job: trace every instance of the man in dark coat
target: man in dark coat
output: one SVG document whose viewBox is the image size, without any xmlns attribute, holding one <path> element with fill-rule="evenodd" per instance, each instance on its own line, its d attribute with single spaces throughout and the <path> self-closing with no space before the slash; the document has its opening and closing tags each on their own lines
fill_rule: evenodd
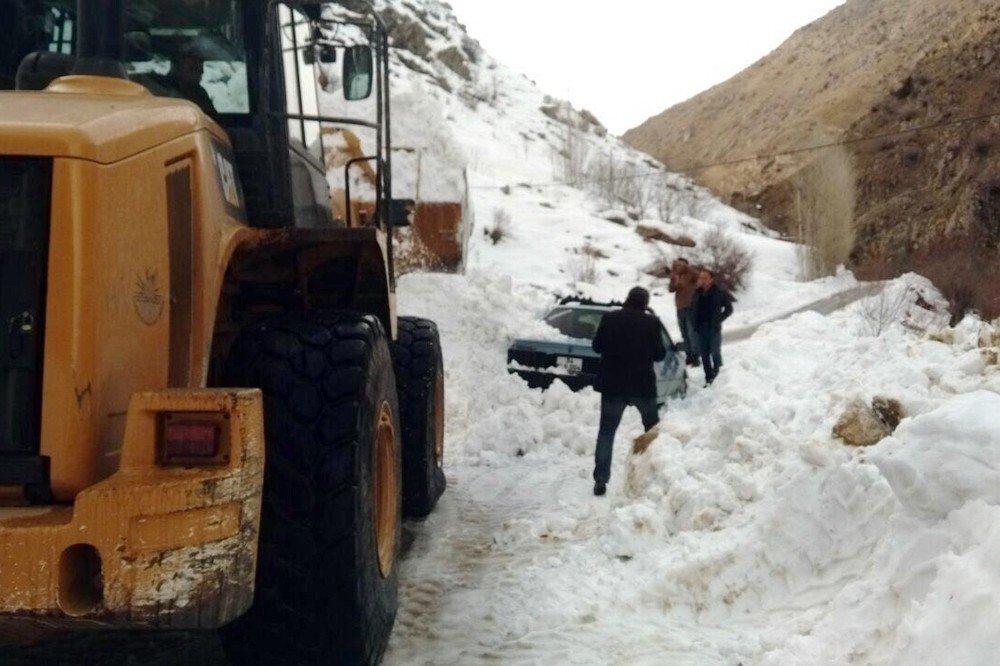
<svg viewBox="0 0 1000 666">
<path fill-rule="evenodd" d="M 631 290 L 622 310 L 604 315 L 593 341 L 593 347 L 601 356 L 595 388 L 602 394 L 600 424 L 595 458 L 594 495 L 604 495 L 610 475 L 614 438 L 625 408 L 632 405 L 639 410 L 645 430 L 650 431 L 659 421 L 654 363 L 665 359 L 666 355 L 661 322 L 648 312 L 649 292 L 639 286 Z"/>
<path fill-rule="evenodd" d="M 733 312 L 732 297 L 716 283 L 712 271 L 702 269 L 699 276 L 694 308 L 695 328 L 707 385 L 711 385 L 719 373 L 722 362 L 721 348 L 722 340 L 722 324 Z"/>
</svg>

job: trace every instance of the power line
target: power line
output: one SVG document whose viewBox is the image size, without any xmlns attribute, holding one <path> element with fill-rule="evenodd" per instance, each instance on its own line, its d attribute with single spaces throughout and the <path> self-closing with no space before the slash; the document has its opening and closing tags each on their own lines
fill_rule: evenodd
<svg viewBox="0 0 1000 666">
<path fill-rule="evenodd" d="M 627 180 L 647 178 L 668 173 L 689 173 L 702 171 L 712 168 L 729 166 L 824 150 L 832 148 L 892 138 L 964 124 L 989 121 L 1000 117 L 1000 112 L 992 113 L 949 120 L 907 129 L 844 139 L 838 141 L 801 147 L 775 152 L 716 162 L 697 164 L 668 169 L 666 168 L 633 173 L 611 178 L 602 178 L 584 179 L 577 181 L 576 185 L 596 183 L 607 183 Z M 575 184 L 555 181 L 541 183 L 519 183 L 518 186 L 537 187 L 571 186 Z M 472 189 L 496 189 L 495 185 L 476 185 Z"/>
</svg>

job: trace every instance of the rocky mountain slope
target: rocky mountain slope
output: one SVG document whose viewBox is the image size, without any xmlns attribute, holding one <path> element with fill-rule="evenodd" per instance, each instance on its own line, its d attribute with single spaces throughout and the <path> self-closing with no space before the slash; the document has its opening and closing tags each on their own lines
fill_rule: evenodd
<svg viewBox="0 0 1000 666">
<path fill-rule="evenodd" d="M 793 234 L 798 226 L 795 204 L 796 174 L 823 153 L 808 152 L 703 169 L 691 167 L 859 137 L 890 134 L 884 138 L 851 144 L 857 185 L 856 230 L 850 261 L 867 276 L 916 269 L 935 279 L 959 308 L 972 304 L 992 315 L 1000 312 L 1000 273 L 995 269 L 1000 228 L 1000 153 L 995 149 L 1000 117 L 959 123 L 961 119 L 1000 112 L 1000 5 L 982 0 L 853 0 L 799 31 L 768 56 L 735 77 L 627 132 L 625 140 L 678 170 L 684 170 L 738 206 L 761 215 L 772 227 Z M 913 129 L 943 123 L 943 127 L 909 133 Z M 958 260 L 972 248 L 977 249 L 974 259 Z M 961 266 L 976 265 L 975 272 L 959 270 Z"/>
</svg>

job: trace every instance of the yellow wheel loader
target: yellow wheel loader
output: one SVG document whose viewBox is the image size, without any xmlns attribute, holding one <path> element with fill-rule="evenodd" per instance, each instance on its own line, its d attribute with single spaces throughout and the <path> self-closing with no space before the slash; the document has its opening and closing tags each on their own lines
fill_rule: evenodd
<svg viewBox="0 0 1000 666">
<path fill-rule="evenodd" d="M 408 203 L 392 199 L 388 40 L 385 27 L 365 0 L 326 3 L 295 0 L 0 0 L 0 317 L 6 328 L 0 332 L 0 640 L 28 642 L 54 631 L 99 627 L 217 629 L 238 660 L 272 663 L 371 663 L 381 658 L 395 617 L 400 519 L 428 514 L 443 491 L 443 367 L 437 329 L 432 322 L 395 316 L 392 228 L 407 223 Z M 323 129 L 350 131 L 368 151 L 329 175 L 338 185 L 331 201 Z"/>
</svg>

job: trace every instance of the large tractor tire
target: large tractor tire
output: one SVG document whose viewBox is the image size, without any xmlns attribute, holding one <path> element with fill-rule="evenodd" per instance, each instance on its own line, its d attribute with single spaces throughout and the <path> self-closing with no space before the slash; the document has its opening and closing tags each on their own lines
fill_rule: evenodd
<svg viewBox="0 0 1000 666">
<path fill-rule="evenodd" d="M 405 516 L 416 518 L 428 516 L 447 486 L 443 467 L 444 443 L 444 380 L 442 350 L 437 325 L 429 320 L 410 317 L 399 317 L 397 339 L 393 344 L 393 354 L 401 415 L 403 456 L 403 508 Z"/>
<path fill-rule="evenodd" d="M 236 663 L 347 664 L 377 664 L 385 650 L 397 610 L 397 570 L 401 517 L 401 470 L 398 409 L 391 356 L 383 326 L 373 317 L 350 314 L 306 312 L 285 314 L 253 325 L 241 333 L 227 361 L 225 385 L 262 388 L 266 441 L 265 479 L 254 607 L 223 632 L 224 641 Z"/>
</svg>

